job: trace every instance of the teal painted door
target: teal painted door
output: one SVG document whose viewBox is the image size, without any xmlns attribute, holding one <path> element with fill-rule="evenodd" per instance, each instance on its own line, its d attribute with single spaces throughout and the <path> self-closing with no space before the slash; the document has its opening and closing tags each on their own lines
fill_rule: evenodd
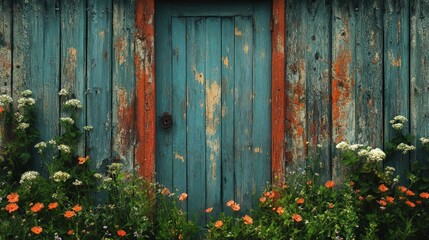
<svg viewBox="0 0 429 240">
<path fill-rule="evenodd" d="M 197 217 L 199 222 L 205 222 L 204 210 L 213 206 L 215 215 L 221 211 L 232 211 L 224 204 L 232 199 L 241 205 L 241 212 L 245 211 L 257 202 L 256 194 L 261 193 L 266 183 L 270 181 L 271 117 L 270 95 L 271 91 L 271 59 L 270 4 L 265 2 L 239 2 L 234 4 L 218 3 L 159 3 L 156 7 L 156 106 L 158 119 L 166 112 L 172 115 L 173 123 L 170 128 L 157 127 L 156 173 L 157 181 L 172 189 L 188 193 L 188 199 L 183 205 L 184 209 Z"/>
</svg>

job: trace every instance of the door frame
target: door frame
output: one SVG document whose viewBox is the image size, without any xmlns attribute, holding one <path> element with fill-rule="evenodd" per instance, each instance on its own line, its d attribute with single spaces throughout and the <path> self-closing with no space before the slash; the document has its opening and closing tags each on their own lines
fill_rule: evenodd
<svg viewBox="0 0 429 240">
<path fill-rule="evenodd" d="M 154 26 L 155 12 L 155 0 L 137 0 L 136 4 L 135 35 L 135 51 L 134 62 L 136 70 L 136 116 L 138 116 L 136 123 L 136 135 L 135 164 L 138 165 L 138 171 L 140 176 L 151 181 L 155 181 L 155 159 L 156 137 L 156 107 L 155 84 L 155 30 Z M 271 148 L 271 171 L 272 183 L 281 184 L 284 178 L 285 168 L 285 53 L 285 0 L 272 0 L 272 18 L 271 22 L 272 36 L 272 60 L 271 64 L 272 68 L 271 73 L 271 127 L 272 131 Z"/>
</svg>

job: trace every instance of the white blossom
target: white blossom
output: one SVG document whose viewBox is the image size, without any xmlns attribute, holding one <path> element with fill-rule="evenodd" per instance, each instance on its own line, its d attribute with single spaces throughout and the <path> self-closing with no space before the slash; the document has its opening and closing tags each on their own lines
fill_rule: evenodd
<svg viewBox="0 0 429 240">
<path fill-rule="evenodd" d="M 65 89 L 61 89 L 58 93 L 59 96 L 67 96 L 68 95 L 68 91 Z"/>
<path fill-rule="evenodd" d="M 46 142 L 42 142 L 44 141 L 38 143 L 33 147 L 39 150 L 37 151 L 40 153 L 42 153 L 43 152 L 43 148 L 44 150 L 47 146 Z"/>
<path fill-rule="evenodd" d="M 391 125 L 393 129 L 398 130 L 402 130 L 403 128 L 403 124 L 401 123 L 395 123 Z"/>
<path fill-rule="evenodd" d="M 396 115 L 398 116 L 395 116 L 393 120 L 397 122 L 399 122 L 404 123 L 408 121 L 409 120 L 405 117 L 401 115 Z"/>
<path fill-rule="evenodd" d="M 30 125 L 31 124 L 25 123 L 19 123 L 19 126 L 18 124 L 17 129 L 23 130 L 27 129 Z"/>
<path fill-rule="evenodd" d="M 13 99 L 8 95 L 2 94 L 4 95 L 0 95 L 0 105 L 5 105 L 9 104 L 13 102 Z"/>
<path fill-rule="evenodd" d="M 27 97 L 31 96 L 32 95 L 32 91 L 27 89 L 28 90 L 25 90 L 22 92 L 21 93 L 22 96 Z"/>
<path fill-rule="evenodd" d="M 381 149 L 377 148 L 370 150 L 368 154 L 368 158 L 372 161 L 381 161 L 385 159 L 386 155 Z"/>
<path fill-rule="evenodd" d="M 348 149 L 349 148 L 349 144 L 343 141 L 341 142 L 336 145 L 336 149 L 338 149 L 343 151 Z"/>
<path fill-rule="evenodd" d="M 83 184 L 83 182 L 77 179 L 75 179 L 75 180 L 72 184 L 76 186 L 79 186 Z"/>
<path fill-rule="evenodd" d="M 429 138 L 425 138 L 423 137 L 419 139 L 421 141 L 422 145 L 428 144 L 429 142 Z"/>
<path fill-rule="evenodd" d="M 51 145 L 56 145 L 57 144 L 55 140 L 53 139 L 52 139 L 47 142 Z"/>
<path fill-rule="evenodd" d="M 66 153 L 66 154 L 71 152 L 70 147 L 66 145 L 62 144 L 61 144 L 59 145 L 58 146 L 58 151 L 59 149 L 62 153 Z"/>
<path fill-rule="evenodd" d="M 95 173 L 94 176 L 95 178 L 100 179 L 102 178 L 102 175 L 99 173 Z"/>
<path fill-rule="evenodd" d="M 35 104 L 35 100 L 32 98 L 27 98 L 26 97 L 18 99 L 18 108 L 22 108 L 28 106 L 33 106 Z"/>
<path fill-rule="evenodd" d="M 361 144 L 353 144 L 349 146 L 348 149 L 354 151 L 355 151 L 359 148 L 364 146 Z"/>
<path fill-rule="evenodd" d="M 404 143 L 400 143 L 397 147 L 397 151 L 398 150 L 402 151 L 403 154 L 407 154 L 409 152 L 407 151 L 412 151 L 416 149 L 415 146 L 409 145 Z"/>
<path fill-rule="evenodd" d="M 74 108 L 80 108 L 78 109 L 82 108 L 82 105 L 80 101 L 76 99 L 71 99 L 67 101 L 64 104 L 65 107 Z"/>
<path fill-rule="evenodd" d="M 41 175 L 36 171 L 26 171 L 28 172 L 24 172 L 21 176 L 21 178 L 19 182 L 21 184 L 22 184 L 26 182 L 30 182 L 30 183 L 36 179 L 37 179 L 38 175 L 39 176 Z"/>
<path fill-rule="evenodd" d="M 17 112 L 13 115 L 15 116 L 15 120 L 19 123 L 22 122 L 22 121 L 24 117 L 21 113 Z"/>
<path fill-rule="evenodd" d="M 60 120 L 60 122 L 64 123 L 68 123 L 68 124 L 72 125 L 74 124 L 74 120 L 72 118 L 68 117 L 61 117 Z"/>
<path fill-rule="evenodd" d="M 70 177 L 70 174 L 66 173 L 68 172 L 59 171 L 57 172 L 55 172 L 52 178 L 55 182 L 63 182 L 67 181 Z"/>
<path fill-rule="evenodd" d="M 89 132 L 90 131 L 93 129 L 93 126 L 84 126 L 83 128 L 84 130 Z"/>
<path fill-rule="evenodd" d="M 361 157 L 366 157 L 369 153 L 369 151 L 365 149 L 361 149 L 358 153 L 358 156 Z"/>
</svg>

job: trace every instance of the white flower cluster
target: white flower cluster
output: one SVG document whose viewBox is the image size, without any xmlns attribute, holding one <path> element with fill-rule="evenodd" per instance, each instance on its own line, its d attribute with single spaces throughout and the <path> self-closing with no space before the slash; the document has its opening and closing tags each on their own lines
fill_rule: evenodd
<svg viewBox="0 0 429 240">
<path fill-rule="evenodd" d="M 95 173 L 94 176 L 95 178 L 100 179 L 102 178 L 102 175 L 99 173 Z"/>
<path fill-rule="evenodd" d="M 22 130 L 23 130 L 27 129 L 30 125 L 31 124 L 25 123 L 19 123 L 19 126 L 18 124 L 17 129 Z"/>
<path fill-rule="evenodd" d="M 26 97 L 18 99 L 18 108 L 22 108 L 28 106 L 33 106 L 35 104 L 35 100 L 33 98 L 29 98 Z"/>
<path fill-rule="evenodd" d="M 57 144 L 55 140 L 53 139 L 52 139 L 47 142 L 51 145 L 56 145 Z"/>
<path fill-rule="evenodd" d="M 55 182 L 65 182 L 70 178 L 70 174 L 69 174 L 66 172 L 60 171 L 56 171 L 58 172 L 55 172 L 52 178 Z"/>
<path fill-rule="evenodd" d="M 119 163 L 112 163 L 112 164 L 107 166 L 109 170 L 110 173 L 114 175 L 117 174 L 118 174 L 118 172 L 123 166 L 123 164 Z"/>
<path fill-rule="evenodd" d="M 24 117 L 21 113 L 17 112 L 14 114 L 16 120 L 18 123 L 22 122 Z"/>
<path fill-rule="evenodd" d="M 397 150 L 403 151 L 402 152 L 403 154 L 407 154 L 409 152 L 407 151 L 412 151 L 416 149 L 416 147 L 414 146 L 403 143 L 401 143 L 397 146 Z"/>
<path fill-rule="evenodd" d="M 28 172 L 24 172 L 21 176 L 21 178 L 19 182 L 21 184 L 28 182 L 30 183 L 36 179 L 37 179 L 37 178 L 40 174 L 36 171 L 26 171 Z"/>
<path fill-rule="evenodd" d="M 83 182 L 77 179 L 75 179 L 75 180 L 72 184 L 76 186 L 79 186 L 83 184 Z"/>
<path fill-rule="evenodd" d="M 68 91 L 67 90 L 63 88 L 64 89 L 61 89 L 58 93 L 59 96 L 67 96 L 68 95 Z"/>
<path fill-rule="evenodd" d="M 42 142 L 44 141 L 38 143 L 33 147 L 39 150 L 37 151 L 40 153 L 44 152 L 43 151 L 47 146 L 46 142 Z"/>
<path fill-rule="evenodd" d="M 367 155 L 369 160 L 376 161 L 381 161 L 385 159 L 386 155 L 381 149 L 377 148 L 370 150 Z"/>
<path fill-rule="evenodd" d="M 425 138 L 423 137 L 418 140 L 420 140 L 422 145 L 428 144 L 429 142 L 429 138 Z"/>
<path fill-rule="evenodd" d="M 59 145 L 58 146 L 58 151 L 59 149 L 62 153 L 66 153 L 66 154 L 71 152 L 70 147 L 66 145 L 62 144 L 61 144 Z"/>
<path fill-rule="evenodd" d="M 83 129 L 88 132 L 92 130 L 93 128 L 93 126 L 84 126 Z"/>
<path fill-rule="evenodd" d="M 32 95 L 32 91 L 27 89 L 28 90 L 25 90 L 22 92 L 21 93 L 22 96 L 27 97 L 31 96 Z"/>
<path fill-rule="evenodd" d="M 397 115 L 399 116 L 395 116 L 394 119 L 393 119 L 389 121 L 393 129 L 398 130 L 402 130 L 404 126 L 404 122 L 405 124 L 408 120 L 407 118 L 401 115 Z"/>
<path fill-rule="evenodd" d="M 4 95 L 0 95 L 0 105 L 5 105 L 9 104 L 13 102 L 13 99 L 8 95 L 2 94 Z"/>
<path fill-rule="evenodd" d="M 72 125 L 74 124 L 74 120 L 72 118 L 68 117 L 61 117 L 60 120 L 60 122 L 64 123 L 68 123 L 68 124 Z"/>
<path fill-rule="evenodd" d="M 394 173 L 395 172 L 395 168 L 390 166 L 386 166 L 385 169 L 385 173 L 388 175 L 390 175 Z"/>
<path fill-rule="evenodd" d="M 76 99 L 71 99 L 67 101 L 64 104 L 65 107 L 72 108 L 79 108 L 79 109 L 83 107 L 80 101 Z"/>
<path fill-rule="evenodd" d="M 348 150 L 350 145 L 347 143 L 343 141 L 341 142 L 336 145 L 336 149 L 343 151 Z"/>
</svg>

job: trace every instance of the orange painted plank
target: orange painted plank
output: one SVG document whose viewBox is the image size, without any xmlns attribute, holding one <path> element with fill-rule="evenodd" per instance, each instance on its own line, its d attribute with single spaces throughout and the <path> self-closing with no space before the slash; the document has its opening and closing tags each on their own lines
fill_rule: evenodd
<svg viewBox="0 0 429 240">
<path fill-rule="evenodd" d="M 154 0 L 137 0 L 136 5 L 136 43 L 135 56 L 136 78 L 136 115 L 137 141 L 135 158 L 135 162 L 138 166 L 138 171 L 141 176 L 149 180 L 154 180 L 155 166 L 155 138 L 156 130 L 155 119 L 155 62 L 154 39 Z"/>
<path fill-rule="evenodd" d="M 273 11 L 272 16 L 273 20 L 272 27 L 273 32 L 272 33 L 272 174 L 273 182 L 279 183 L 283 181 L 284 175 L 284 155 L 285 147 L 284 143 L 285 135 L 285 59 L 285 53 L 284 49 L 285 43 L 285 0 L 273 0 Z"/>
</svg>

